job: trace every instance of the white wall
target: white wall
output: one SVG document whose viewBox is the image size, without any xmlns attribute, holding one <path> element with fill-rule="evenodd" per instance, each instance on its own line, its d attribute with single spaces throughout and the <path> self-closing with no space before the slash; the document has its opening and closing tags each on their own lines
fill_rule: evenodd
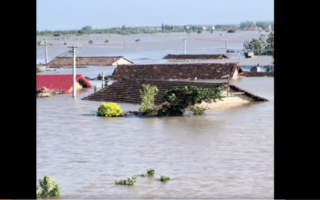
<svg viewBox="0 0 320 200">
<path fill-rule="evenodd" d="M 113 66 L 120 65 L 124 65 L 133 64 L 131 62 L 123 58 L 120 58 L 120 59 L 116 61 L 116 62 L 112 64 Z"/>
<path fill-rule="evenodd" d="M 231 96 L 223 98 L 223 101 L 216 101 L 218 102 L 208 104 L 204 102 L 199 105 L 202 107 L 207 107 L 208 109 L 218 107 L 225 107 L 244 104 L 249 103 L 254 101 L 255 100 L 251 98 L 241 94 L 238 94 L 234 96 Z"/>
</svg>

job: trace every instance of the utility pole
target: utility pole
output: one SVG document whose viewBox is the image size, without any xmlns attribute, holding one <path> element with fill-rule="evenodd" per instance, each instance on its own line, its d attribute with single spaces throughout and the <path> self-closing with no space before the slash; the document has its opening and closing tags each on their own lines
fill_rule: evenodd
<svg viewBox="0 0 320 200">
<path fill-rule="evenodd" d="M 44 46 L 45 52 L 45 66 L 47 70 L 48 67 L 48 60 L 49 62 L 48 55 L 48 45 L 52 45 L 52 44 L 46 41 L 44 41 L 42 45 L 42 43 L 39 44 L 39 46 Z"/>
<path fill-rule="evenodd" d="M 227 39 L 224 39 L 225 43 L 225 47 L 227 50 Z"/>
<path fill-rule="evenodd" d="M 101 88 L 104 88 L 104 73 L 102 71 L 102 76 L 101 81 L 102 79 L 102 84 Z"/>
<path fill-rule="evenodd" d="M 72 49 L 70 51 L 73 55 L 73 97 L 76 98 L 76 49 L 77 49 L 79 45 L 72 45 L 67 47 Z"/>
<path fill-rule="evenodd" d="M 47 46 L 47 42 L 45 42 L 45 56 L 46 70 L 48 67 L 48 53 Z"/>
<path fill-rule="evenodd" d="M 187 40 L 188 39 L 184 38 L 184 53 L 186 56 L 186 50 Z"/>
</svg>

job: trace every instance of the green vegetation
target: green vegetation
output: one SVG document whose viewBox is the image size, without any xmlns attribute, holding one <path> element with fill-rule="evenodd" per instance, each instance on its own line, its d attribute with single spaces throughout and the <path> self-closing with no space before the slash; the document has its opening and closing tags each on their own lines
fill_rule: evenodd
<svg viewBox="0 0 320 200">
<path fill-rule="evenodd" d="M 241 29 L 248 28 L 256 26 L 257 27 L 264 28 L 268 28 L 269 25 L 274 25 L 274 23 L 272 22 L 266 22 L 268 21 L 262 22 L 264 21 L 258 21 L 254 23 L 255 22 L 249 21 L 245 21 L 247 22 L 242 22 L 240 23 L 240 27 Z"/>
<path fill-rule="evenodd" d="M 219 88 L 201 88 L 194 86 L 186 86 L 183 88 L 177 88 L 173 90 L 167 92 L 165 96 L 165 101 L 158 109 L 158 116 L 182 116 L 187 110 L 191 111 L 195 114 L 204 114 L 205 109 L 201 109 L 195 105 L 200 104 L 203 102 L 210 103 L 215 102 L 218 100 L 222 100 L 222 90 Z"/>
<path fill-rule="evenodd" d="M 36 66 L 36 73 L 39 73 L 43 72 L 40 68 L 42 67 L 40 66 Z"/>
<path fill-rule="evenodd" d="M 148 176 L 153 176 L 155 174 L 155 170 L 153 169 L 148 169 L 147 172 Z"/>
<path fill-rule="evenodd" d="M 145 177 L 149 177 L 154 176 L 155 172 L 153 169 L 147 169 L 147 173 L 141 174 L 136 176 Z"/>
<path fill-rule="evenodd" d="M 160 178 L 160 181 L 163 182 L 168 182 L 166 181 L 170 180 L 170 178 L 162 175 Z"/>
<path fill-rule="evenodd" d="M 60 189 L 58 185 L 55 181 L 55 180 L 50 179 L 48 176 L 43 177 L 45 178 L 39 180 L 40 189 L 39 187 L 35 188 L 37 189 L 37 198 L 57 197 L 60 195 Z"/>
<path fill-rule="evenodd" d="M 130 178 L 124 180 L 116 181 L 115 182 L 116 185 L 126 185 L 131 186 L 135 184 L 136 182 L 136 180 L 137 176 L 133 176 L 130 180 Z"/>
<path fill-rule="evenodd" d="M 270 33 L 266 38 L 266 35 L 262 34 L 259 39 L 253 39 L 245 42 L 244 45 L 244 51 L 248 52 L 250 51 L 254 52 L 255 55 L 273 55 L 274 53 L 274 32 L 270 32 Z"/>
<path fill-rule="evenodd" d="M 146 174 L 134 175 L 130 180 L 130 178 L 118 181 L 115 181 L 115 184 L 118 185 L 125 185 L 132 186 L 136 183 L 136 179 L 138 176 L 143 177 L 153 177 L 155 173 L 155 170 L 153 169 L 147 169 L 147 173 Z M 161 182 L 165 182 L 169 180 L 170 180 L 170 178 L 165 176 L 161 176 L 160 179 Z"/>
<path fill-rule="evenodd" d="M 149 175 L 145 174 L 139 174 L 141 175 L 136 175 L 142 177 L 147 177 Z"/>
<path fill-rule="evenodd" d="M 194 115 L 204 115 L 205 113 L 206 108 L 204 108 L 199 106 L 195 106 L 190 110 L 192 111 Z"/>
<path fill-rule="evenodd" d="M 142 97 L 141 107 L 139 111 L 142 114 L 140 115 L 145 115 L 150 113 L 154 110 L 155 106 L 155 97 L 156 95 L 159 91 L 157 87 L 155 86 L 151 86 L 147 84 L 142 86 L 143 87 L 141 91 L 140 89 L 141 99 Z"/>
<path fill-rule="evenodd" d="M 119 105 L 115 103 L 107 103 L 103 102 L 99 107 L 98 110 L 98 116 L 111 117 L 115 117 L 122 116 L 123 114 L 123 112 Z"/>
</svg>

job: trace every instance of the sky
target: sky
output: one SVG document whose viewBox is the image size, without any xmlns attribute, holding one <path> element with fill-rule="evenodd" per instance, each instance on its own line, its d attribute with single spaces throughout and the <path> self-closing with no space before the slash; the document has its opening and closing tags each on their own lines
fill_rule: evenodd
<svg viewBox="0 0 320 200">
<path fill-rule="evenodd" d="M 94 28 L 102 28 L 119 27 L 123 25 L 128 27 L 139 26 L 161 26 L 162 23 L 176 25 L 199 24 L 207 24 L 211 25 L 222 24 L 238 24 L 243 21 L 274 21 L 274 0 L 37 0 L 37 30 L 78 30 L 85 26 L 91 26 Z"/>
</svg>

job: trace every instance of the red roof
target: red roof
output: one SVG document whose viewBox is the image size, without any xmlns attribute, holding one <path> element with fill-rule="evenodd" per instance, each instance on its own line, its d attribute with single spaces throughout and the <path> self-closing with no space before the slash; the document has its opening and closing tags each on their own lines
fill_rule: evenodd
<svg viewBox="0 0 320 200">
<path fill-rule="evenodd" d="M 73 87 L 73 75 L 37 75 L 37 83 L 36 90 L 39 90 L 44 87 L 50 90 L 63 90 L 63 92 L 67 93 L 71 91 Z M 77 75 L 76 78 L 76 82 L 78 82 L 81 80 L 84 82 L 91 88 L 93 87 L 88 80 L 87 80 L 81 75 Z"/>
</svg>

